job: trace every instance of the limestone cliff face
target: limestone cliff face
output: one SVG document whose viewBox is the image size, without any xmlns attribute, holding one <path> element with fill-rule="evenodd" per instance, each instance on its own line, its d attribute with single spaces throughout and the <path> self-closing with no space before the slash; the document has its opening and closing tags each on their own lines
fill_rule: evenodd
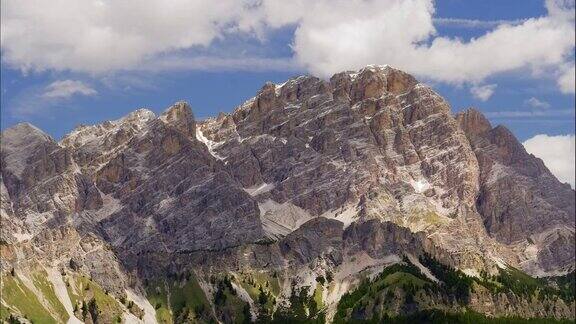
<svg viewBox="0 0 576 324">
<path fill-rule="evenodd" d="M 76 265 L 83 270 L 84 274 L 91 276 L 101 283 L 108 291 L 122 295 L 128 282 L 126 272 L 108 243 L 96 234 L 83 231 L 83 229 L 75 226 L 77 213 L 81 211 L 95 211 L 103 207 L 101 194 L 91 178 L 81 173 L 73 157 L 73 152 L 68 148 L 61 146 L 47 135 L 29 124 L 20 124 L 2 133 L 2 167 L 1 190 L 2 198 L 0 213 L 2 225 L 1 239 L 2 261 L 1 265 L 3 273 L 15 268 L 25 272 L 36 267 L 39 263 L 50 267 L 67 265 L 70 260 L 76 260 Z"/>
<path fill-rule="evenodd" d="M 10 257 L 1 265 L 4 272 L 33 263 L 69 268 L 86 273 L 120 296 L 128 286 L 138 286 L 141 279 L 190 268 L 259 269 L 297 273 L 302 267 L 310 278 L 329 269 L 343 282 L 361 270 L 396 262 L 402 254 L 420 255 L 427 253 L 449 265 L 471 272 L 483 270 L 493 272 L 505 264 L 539 275 L 563 273 L 574 268 L 574 191 L 554 178 L 540 160 L 528 154 L 509 131 L 501 126 L 493 128 L 479 112 L 472 110 L 453 116 L 448 103 L 433 90 L 406 73 L 387 66 L 369 66 L 359 71 L 337 73 L 329 81 L 309 76 L 296 77 L 280 85 L 268 83 L 252 98 L 231 112 L 197 122 L 188 103 L 178 102 L 159 116 L 142 108 L 121 119 L 91 126 L 80 126 L 57 142 L 30 124 L 21 124 L 2 132 L 1 179 L 2 254 Z"/>
<path fill-rule="evenodd" d="M 515 247 L 521 253 L 525 270 L 538 274 L 555 269 L 574 269 L 574 249 L 565 243 L 574 240 L 575 204 L 574 192 L 569 185 L 560 183 L 550 172 L 541 160 L 528 153 L 508 129 L 503 126 L 492 127 L 477 111 L 471 109 L 459 114 L 457 118 L 463 130 L 465 130 L 479 162 L 480 168 L 480 194 L 477 201 L 478 210 L 482 216 L 485 227 L 494 238 L 503 243 Z"/>
<path fill-rule="evenodd" d="M 310 218 L 322 216 L 342 221 L 347 225 L 353 222 L 370 220 L 390 221 L 415 231 L 426 231 L 439 246 L 457 256 L 453 264 L 463 268 L 490 268 L 491 259 L 483 257 L 488 254 L 499 255 L 504 247 L 488 235 L 475 206 L 479 194 L 480 178 L 478 162 L 466 136 L 452 116 L 448 103 L 431 89 L 407 74 L 389 67 L 371 66 L 356 72 L 344 72 L 333 76 L 329 82 L 313 77 L 305 76 L 292 79 L 281 85 L 266 84 L 256 96 L 239 107 L 230 115 L 224 115 L 199 123 L 198 128 L 208 141 L 214 155 L 223 160 L 228 171 L 258 202 L 265 231 L 269 237 L 285 235 Z M 515 264 L 516 260 L 505 251 L 506 259 Z"/>
</svg>

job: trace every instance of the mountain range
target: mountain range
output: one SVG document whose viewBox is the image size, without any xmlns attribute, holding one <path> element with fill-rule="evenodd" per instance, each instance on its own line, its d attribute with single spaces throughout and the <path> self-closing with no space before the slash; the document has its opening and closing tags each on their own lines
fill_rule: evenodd
<svg viewBox="0 0 576 324">
<path fill-rule="evenodd" d="M 58 141 L 29 123 L 20 123 L 1 132 L 1 317 L 4 322 L 41 323 L 214 323 L 425 322 L 435 318 L 448 321 L 477 323 L 536 318 L 545 322 L 574 321 L 575 219 L 575 191 L 555 178 L 541 160 L 530 154 L 505 126 L 494 126 L 475 108 L 452 114 L 449 103 L 429 87 L 408 74 L 388 66 L 368 66 L 360 70 L 339 73 L 326 80 L 311 76 L 298 76 L 280 84 L 266 83 L 256 95 L 236 108 L 232 113 L 197 121 L 189 104 L 179 101 L 159 115 L 142 108 L 122 118 L 91 126 L 81 125 Z"/>
</svg>

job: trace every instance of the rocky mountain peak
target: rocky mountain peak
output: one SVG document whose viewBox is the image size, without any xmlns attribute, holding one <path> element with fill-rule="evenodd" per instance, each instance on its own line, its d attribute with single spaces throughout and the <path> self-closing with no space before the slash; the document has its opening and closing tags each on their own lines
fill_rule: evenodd
<svg viewBox="0 0 576 324">
<path fill-rule="evenodd" d="M 494 154 L 492 157 L 500 163 L 514 167 L 518 172 L 531 177 L 536 177 L 544 173 L 545 173 L 549 176 L 553 177 L 542 161 L 542 160 L 528 153 L 522 144 L 513 134 L 508 128 L 502 125 L 498 125 L 489 132 L 487 132 L 485 138 L 489 140 L 496 149 L 498 154 Z"/>
<path fill-rule="evenodd" d="M 478 135 L 486 132 L 492 129 L 492 127 L 490 123 L 481 112 L 473 108 L 468 108 L 467 110 L 458 113 L 455 117 L 459 124 L 461 129 L 468 135 Z"/>
<path fill-rule="evenodd" d="M 170 107 L 160 115 L 159 119 L 163 121 L 163 122 L 176 128 L 180 131 L 188 136 L 195 136 L 196 130 L 196 125 L 194 117 L 192 110 L 190 106 L 187 102 L 183 101 L 179 101 Z"/>
<path fill-rule="evenodd" d="M 155 115 L 152 111 L 142 108 L 134 111 L 116 120 L 106 121 L 100 124 L 92 125 L 79 125 L 70 133 L 64 136 L 60 142 L 61 145 L 67 147 L 86 148 L 90 147 L 95 150 L 100 149 L 105 149 L 101 146 L 108 147 L 116 146 L 128 140 L 135 133 L 144 129 L 149 122 L 155 119 Z"/>
<path fill-rule="evenodd" d="M 270 92 L 274 92 L 276 88 L 276 85 L 273 83 L 269 81 L 267 82 L 265 82 L 265 83 L 257 93 L 257 95 L 260 95 L 265 94 Z"/>
<path fill-rule="evenodd" d="M 144 108 L 140 108 L 130 113 L 124 117 L 122 119 L 123 122 L 130 123 L 139 124 L 143 124 L 157 117 L 156 116 L 151 110 Z"/>
<path fill-rule="evenodd" d="M 14 125 L 1 133 L 1 150 L 4 167 L 15 175 L 20 176 L 25 168 L 31 155 L 41 146 L 51 145 L 55 145 L 54 140 L 48 135 L 41 130 L 30 123 L 25 122 Z"/>
<path fill-rule="evenodd" d="M 459 113 L 455 117 L 458 122 L 460 127 L 470 139 L 472 146 L 485 149 L 490 148 L 489 160 L 504 165 L 513 167 L 520 173 L 531 176 L 537 176 L 543 173 L 550 173 L 541 160 L 526 152 L 525 148 L 509 129 L 502 125 L 498 125 L 494 128 L 481 112 L 475 109 L 471 108 Z M 479 154 L 483 158 L 488 156 L 484 154 Z M 480 161 L 486 164 L 485 160 Z"/>
<path fill-rule="evenodd" d="M 525 254 L 526 258 L 521 266 L 524 270 L 541 275 L 552 268 L 563 269 L 573 267 L 574 257 L 574 249 L 564 244 L 566 237 L 574 238 L 575 206 L 574 191 L 559 182 L 550 172 L 541 160 L 526 152 L 525 148 L 509 129 L 502 125 L 492 128 L 487 119 L 477 110 L 469 109 L 456 115 L 460 127 L 466 134 L 474 151 L 480 170 L 480 189 L 476 204 L 484 224 L 490 235 L 499 241 L 510 245 Z"/>
<path fill-rule="evenodd" d="M 23 122 L 8 128 L 2 132 L 3 147 L 8 146 L 14 146 L 22 144 L 25 142 L 29 142 L 36 143 L 40 142 L 53 141 L 53 139 L 47 134 L 35 126 L 27 122 Z"/>
<path fill-rule="evenodd" d="M 346 94 L 353 103 L 363 99 L 380 97 L 385 93 L 400 94 L 408 91 L 415 86 L 418 82 L 414 77 L 404 72 L 391 67 L 387 65 L 382 66 L 378 65 L 370 65 L 358 71 L 350 71 L 338 73 L 331 77 L 330 82 L 335 90 L 335 97 L 341 97 Z"/>
</svg>

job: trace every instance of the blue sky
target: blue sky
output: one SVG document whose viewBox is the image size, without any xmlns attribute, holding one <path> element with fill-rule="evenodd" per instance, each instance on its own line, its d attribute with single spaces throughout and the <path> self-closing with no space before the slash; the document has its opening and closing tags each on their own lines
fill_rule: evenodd
<svg viewBox="0 0 576 324">
<path fill-rule="evenodd" d="M 331 62 L 321 69 L 314 68 L 314 50 L 321 54 L 324 49 L 296 38 L 296 32 L 314 31 L 314 21 L 307 22 L 305 15 L 288 23 L 275 23 L 284 18 L 271 15 L 266 22 L 245 32 L 216 31 L 219 35 L 207 41 L 201 40 L 173 49 L 174 44 L 165 44 L 157 53 L 151 50 L 136 58 L 126 57 L 127 67 L 116 66 L 91 69 L 100 61 L 112 60 L 104 55 L 101 60 L 57 53 L 57 49 L 67 36 L 60 30 L 40 36 L 43 31 L 18 36 L 28 38 L 27 43 L 19 43 L 10 37 L 3 37 L 2 50 L 2 86 L 1 109 L 3 129 L 21 121 L 29 121 L 58 139 L 79 124 L 91 124 L 120 117 L 137 108 L 146 107 L 158 113 L 174 102 L 183 99 L 191 104 L 198 119 L 213 116 L 221 111 L 228 112 L 253 95 L 266 81 L 281 82 L 292 76 L 308 73 L 326 77 L 348 63 Z M 416 68 L 413 72 L 421 80 L 431 85 L 450 102 L 454 111 L 472 106 L 484 111 L 493 123 L 506 125 L 523 141 L 538 134 L 557 135 L 574 133 L 574 91 L 560 91 L 557 80 L 564 67 L 574 63 L 573 33 L 571 46 L 560 48 L 563 58 L 546 65 L 533 67 L 535 61 L 528 61 L 519 68 L 485 68 L 495 70 L 475 80 L 473 69 L 465 80 L 459 80 L 453 73 L 437 79 L 427 67 Z M 434 38 L 443 37 L 466 44 L 475 38 L 480 38 L 504 23 L 521 24 L 524 19 L 550 16 L 550 10 L 542 0 L 473 1 L 455 0 L 434 1 L 432 15 L 435 33 L 421 40 L 418 35 L 407 35 L 422 43 L 431 45 Z M 9 0 L 3 1 L 3 30 L 10 34 L 17 34 L 10 22 L 11 15 L 38 19 L 29 9 Z M 239 24 L 236 17 L 214 15 L 216 20 L 220 19 L 230 25 Z M 380 56 L 367 56 L 367 63 L 386 64 L 385 55 L 382 61 L 373 62 L 369 59 L 380 60 Z M 61 83 L 52 96 L 46 94 L 56 87 L 53 83 L 67 80 L 75 83 Z M 50 57 L 52 49 L 57 61 L 45 62 L 45 57 Z M 206 26 L 199 26 L 197 33 L 210 33 Z M 484 97 L 472 94 L 475 88 L 483 90 Z M 385 0 L 378 4 L 379 8 L 393 1 Z M 365 13 L 360 10 L 355 19 L 362 19 Z M 350 18 L 344 7 L 342 20 Z M 408 9 L 420 8 L 432 2 L 422 0 L 422 6 Z M 34 51 L 43 52 L 36 57 L 29 54 Z M 355 60 L 350 66 L 359 66 Z M 167 26 L 176 30 L 180 26 Z M 539 60 L 536 52 L 533 60 Z M 402 63 L 410 67 L 411 62 Z M 195 33 L 193 26 L 189 33 Z"/>
</svg>

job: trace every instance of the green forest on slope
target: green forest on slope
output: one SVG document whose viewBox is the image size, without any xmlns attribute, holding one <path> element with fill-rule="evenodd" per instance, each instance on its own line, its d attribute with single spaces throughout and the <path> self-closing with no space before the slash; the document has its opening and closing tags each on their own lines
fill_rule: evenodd
<svg viewBox="0 0 576 324">
<path fill-rule="evenodd" d="M 503 269 L 496 275 L 481 273 L 480 278 L 468 276 L 463 272 L 445 265 L 427 255 L 423 255 L 418 259 L 442 283 L 437 283 L 424 276 L 419 269 L 406 258 L 402 264 L 396 264 L 386 268 L 373 279 L 364 279 L 357 288 L 345 294 L 340 300 L 334 320 L 335 323 L 413 323 L 417 322 L 432 323 L 573 323 L 573 320 L 560 320 L 552 318 L 541 318 L 525 319 L 517 317 L 503 318 L 492 318 L 473 311 L 468 306 L 471 294 L 478 287 L 483 287 L 493 294 L 505 293 L 514 295 L 524 299 L 536 298 L 541 301 L 561 299 L 569 305 L 574 303 L 574 288 L 575 276 L 574 272 L 565 276 L 545 279 L 534 278 L 514 268 Z"/>
</svg>

